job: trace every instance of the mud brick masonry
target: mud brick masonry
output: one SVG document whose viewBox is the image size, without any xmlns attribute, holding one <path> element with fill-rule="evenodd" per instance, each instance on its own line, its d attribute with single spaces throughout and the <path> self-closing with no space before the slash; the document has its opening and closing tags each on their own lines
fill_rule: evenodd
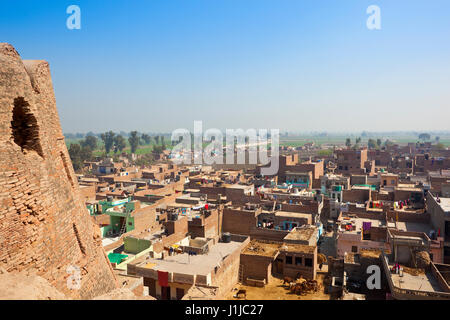
<svg viewBox="0 0 450 320">
<path fill-rule="evenodd" d="M 88 299 L 108 292 L 116 288 L 117 282 L 101 244 L 100 230 L 92 223 L 81 197 L 77 180 L 72 167 L 59 121 L 48 62 L 42 61 L 22 61 L 15 49 L 10 44 L 0 43 L 0 266 L 11 272 L 16 272 L 26 270 L 34 272 L 43 277 L 63 293 L 74 298 Z M 81 288 L 77 290 L 70 290 L 67 285 L 69 274 L 66 269 L 70 266 L 78 266 L 81 271 Z"/>
</svg>

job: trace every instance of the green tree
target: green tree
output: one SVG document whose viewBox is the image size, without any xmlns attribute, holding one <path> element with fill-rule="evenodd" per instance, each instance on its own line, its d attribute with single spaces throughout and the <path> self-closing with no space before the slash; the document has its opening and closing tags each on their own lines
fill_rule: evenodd
<svg viewBox="0 0 450 320">
<path fill-rule="evenodd" d="M 351 139 L 349 138 L 347 138 L 345 144 L 348 148 L 349 147 L 351 146 Z"/>
<path fill-rule="evenodd" d="M 142 134 L 142 137 L 141 137 L 143 141 L 144 141 L 146 145 L 150 144 L 151 140 L 151 137 L 147 134 Z"/>
<path fill-rule="evenodd" d="M 82 165 L 81 150 L 81 146 L 77 143 L 72 143 L 69 148 L 68 152 L 71 159 L 74 170 L 77 171 L 81 169 Z"/>
<path fill-rule="evenodd" d="M 157 145 L 159 145 L 160 136 L 156 135 L 158 136 L 154 136 L 156 137 L 154 138 Z"/>
<path fill-rule="evenodd" d="M 376 141 L 373 139 L 369 139 L 368 142 L 368 147 L 372 149 L 376 148 Z"/>
<path fill-rule="evenodd" d="M 163 152 L 163 150 L 162 146 L 158 145 L 155 145 L 153 148 L 153 153 L 159 154 Z"/>
<path fill-rule="evenodd" d="M 108 132 L 103 133 L 105 134 L 101 134 L 101 139 L 102 139 L 104 143 L 104 147 L 107 155 L 110 151 L 114 144 L 114 141 L 115 133 L 111 131 Z"/>
<path fill-rule="evenodd" d="M 126 141 L 122 135 L 117 135 L 114 140 L 115 148 L 115 152 L 117 151 L 122 152 L 126 146 Z"/>
<path fill-rule="evenodd" d="M 388 139 L 384 142 L 384 144 L 387 148 L 388 147 L 393 145 L 394 143 Z"/>
<path fill-rule="evenodd" d="M 97 147 L 97 139 L 95 136 L 91 135 L 87 136 L 86 136 L 85 140 L 82 140 L 80 143 L 82 147 L 88 147 L 92 150 L 95 150 Z"/>
<path fill-rule="evenodd" d="M 430 134 L 426 133 L 420 133 L 422 134 L 418 134 L 420 135 L 418 136 L 420 140 L 425 141 L 430 140 L 431 137 Z"/>
<path fill-rule="evenodd" d="M 361 141 L 361 137 L 357 137 L 359 138 L 356 138 L 356 144 L 359 144 Z"/>
<path fill-rule="evenodd" d="M 84 161 L 88 161 L 92 160 L 93 154 L 93 150 L 88 146 L 82 146 L 80 156 L 81 154 L 81 159 L 84 163 Z"/>
<path fill-rule="evenodd" d="M 376 143 L 379 148 L 382 144 L 382 140 L 378 138 Z"/>
<path fill-rule="evenodd" d="M 131 149 L 131 153 L 135 153 L 139 144 L 140 138 L 137 131 L 133 131 L 130 133 L 130 137 L 128 139 Z"/>
</svg>

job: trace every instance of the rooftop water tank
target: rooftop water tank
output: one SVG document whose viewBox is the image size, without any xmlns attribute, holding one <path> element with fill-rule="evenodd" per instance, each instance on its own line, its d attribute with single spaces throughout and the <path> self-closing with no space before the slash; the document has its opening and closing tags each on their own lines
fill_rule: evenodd
<svg viewBox="0 0 450 320">
<path fill-rule="evenodd" d="M 228 232 L 226 232 L 222 234 L 222 241 L 225 243 L 230 243 L 231 241 L 231 234 Z"/>
</svg>

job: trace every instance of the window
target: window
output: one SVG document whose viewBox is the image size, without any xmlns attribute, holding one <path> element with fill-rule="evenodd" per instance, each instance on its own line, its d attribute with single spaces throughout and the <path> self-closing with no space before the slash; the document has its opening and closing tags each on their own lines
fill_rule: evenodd
<svg viewBox="0 0 450 320">
<path fill-rule="evenodd" d="M 391 184 L 395 184 L 395 180 L 391 180 Z"/>
<path fill-rule="evenodd" d="M 310 258 L 305 258 L 305 266 L 310 267 L 312 267 L 313 263 L 313 260 Z"/>
<path fill-rule="evenodd" d="M 286 256 L 286 264 L 292 264 L 292 256 Z"/>
<path fill-rule="evenodd" d="M 356 246 L 352 246 L 352 251 L 353 253 L 357 253 L 358 251 L 358 247 Z"/>
<path fill-rule="evenodd" d="M 302 257 L 295 257 L 295 264 L 298 265 L 302 265 Z"/>
</svg>

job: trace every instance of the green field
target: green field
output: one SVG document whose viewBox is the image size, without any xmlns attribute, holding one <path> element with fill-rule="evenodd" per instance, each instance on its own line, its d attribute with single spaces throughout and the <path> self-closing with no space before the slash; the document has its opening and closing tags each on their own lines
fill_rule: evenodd
<svg viewBox="0 0 450 320">
<path fill-rule="evenodd" d="M 300 147 L 307 143 L 313 142 L 317 145 L 333 145 L 340 146 L 345 145 L 346 138 L 351 138 L 352 145 L 354 145 L 355 141 L 358 136 L 332 135 L 327 136 L 304 136 L 280 137 L 280 145 L 283 146 Z M 409 143 L 414 143 L 419 141 L 418 137 L 410 136 L 372 136 L 368 137 L 361 137 L 361 141 L 360 145 L 367 145 L 368 140 L 371 139 L 377 140 L 379 138 L 384 142 L 387 138 L 391 141 L 396 144 L 405 145 Z M 442 136 L 439 141 L 441 143 L 446 147 L 450 146 L 450 136 Z M 433 136 L 431 140 L 434 143 L 436 143 Z"/>
</svg>

